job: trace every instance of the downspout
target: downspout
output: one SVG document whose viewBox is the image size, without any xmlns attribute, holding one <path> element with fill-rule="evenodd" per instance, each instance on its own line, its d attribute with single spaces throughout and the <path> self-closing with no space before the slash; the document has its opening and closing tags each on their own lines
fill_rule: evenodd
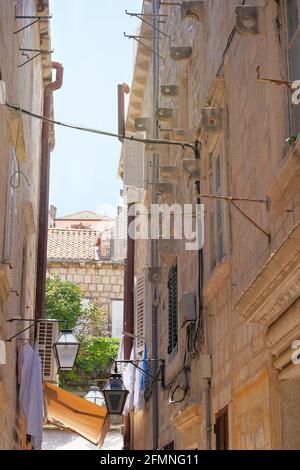
<svg viewBox="0 0 300 470">
<path fill-rule="evenodd" d="M 153 26 L 152 39 L 152 62 L 153 84 L 152 95 L 153 99 L 152 122 L 153 127 L 152 132 L 152 138 L 158 138 L 158 124 L 156 116 L 156 110 L 158 107 L 159 81 L 159 62 L 158 58 L 159 54 L 159 40 L 157 32 L 159 26 L 158 22 L 159 14 L 159 0 L 152 0 L 152 22 Z M 157 373 L 158 345 L 157 339 L 158 327 L 157 321 L 158 317 L 158 308 L 156 300 L 158 295 L 158 289 L 152 283 L 152 290 L 151 294 L 152 304 L 152 348 L 153 368 L 152 372 L 155 377 Z M 159 432 L 158 409 L 158 386 L 156 381 L 153 381 L 152 388 L 152 446 L 153 450 L 157 450 L 159 445 Z M 151 238 L 151 266 L 158 266 L 158 247 L 157 240 Z M 159 156 L 154 154 L 153 157 L 153 163 L 152 184 L 155 185 L 158 180 L 158 176 Z M 157 204 L 157 195 L 155 190 L 152 190 L 152 204 Z"/>
<path fill-rule="evenodd" d="M 50 169 L 50 147 L 49 142 L 50 126 L 49 122 L 43 121 L 42 127 L 41 146 L 40 181 L 39 214 L 38 242 L 37 265 L 36 294 L 35 319 L 44 318 L 45 304 L 45 289 L 46 277 L 47 255 L 48 229 L 48 217 Z M 50 83 L 46 86 L 44 91 L 43 116 L 51 118 L 51 101 L 53 92 L 61 88 L 63 81 L 63 66 L 57 62 L 52 62 L 52 68 L 56 70 L 56 76 L 55 81 Z"/>
<path fill-rule="evenodd" d="M 133 223 L 135 218 L 134 213 L 134 203 L 130 203 L 128 207 L 127 236 L 127 260 L 125 272 L 124 287 L 125 298 L 124 301 L 124 333 L 127 333 L 134 334 L 134 262 L 135 240 L 130 235 L 129 225 Z M 124 450 L 131 450 L 131 437 L 130 414 L 124 417 Z M 133 337 L 125 334 L 124 337 L 124 360 L 130 360 L 130 357 L 133 344 Z"/>
</svg>

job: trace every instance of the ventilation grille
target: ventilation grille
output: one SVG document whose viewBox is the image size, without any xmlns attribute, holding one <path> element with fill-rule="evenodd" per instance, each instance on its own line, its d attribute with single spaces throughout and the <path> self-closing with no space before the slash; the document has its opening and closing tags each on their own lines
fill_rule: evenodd
<svg viewBox="0 0 300 470">
<path fill-rule="evenodd" d="M 136 346 L 136 352 L 138 353 L 143 351 L 144 322 L 145 312 L 145 272 L 143 272 L 138 275 L 136 280 L 135 295 L 135 324 Z"/>
</svg>

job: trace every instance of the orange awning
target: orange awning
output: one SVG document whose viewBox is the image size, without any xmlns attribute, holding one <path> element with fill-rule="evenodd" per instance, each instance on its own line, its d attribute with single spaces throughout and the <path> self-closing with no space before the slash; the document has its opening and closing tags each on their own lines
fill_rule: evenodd
<svg viewBox="0 0 300 470">
<path fill-rule="evenodd" d="M 71 429 L 84 438 L 96 445 L 102 446 L 109 427 L 109 422 L 107 409 L 90 402 L 76 395 L 62 389 L 49 383 L 44 383 L 44 392 L 47 417 L 50 421 L 54 420 Z"/>
</svg>

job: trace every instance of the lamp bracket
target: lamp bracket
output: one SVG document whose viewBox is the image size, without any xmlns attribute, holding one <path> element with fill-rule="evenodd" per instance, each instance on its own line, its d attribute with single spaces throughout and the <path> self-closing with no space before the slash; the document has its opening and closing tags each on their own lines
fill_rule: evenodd
<svg viewBox="0 0 300 470">
<path fill-rule="evenodd" d="M 132 365 L 155 381 L 160 381 L 161 383 L 162 388 L 165 388 L 165 360 L 161 359 L 143 359 L 139 360 L 126 360 L 118 361 L 120 360 L 115 361 L 115 373 L 118 374 L 118 371 L 117 364 L 123 363 L 128 364 L 132 364 Z M 138 364 L 142 362 L 148 362 L 146 363 L 153 362 L 160 363 L 160 367 L 157 376 L 154 376 L 140 367 Z"/>
<path fill-rule="evenodd" d="M 67 329 L 68 322 L 66 320 L 46 319 L 38 319 L 18 318 L 12 318 L 7 320 L 8 323 L 11 323 L 15 321 L 30 322 L 32 322 L 32 325 L 29 326 L 19 332 L 7 339 L 6 338 L 6 342 L 10 342 L 15 338 L 24 332 L 30 329 L 38 324 L 38 323 L 46 321 L 57 323 L 65 323 Z"/>
</svg>

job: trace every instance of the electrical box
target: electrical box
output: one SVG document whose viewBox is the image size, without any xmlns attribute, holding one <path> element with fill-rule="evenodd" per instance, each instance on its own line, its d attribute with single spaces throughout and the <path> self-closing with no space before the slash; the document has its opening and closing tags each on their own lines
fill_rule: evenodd
<svg viewBox="0 0 300 470">
<path fill-rule="evenodd" d="M 184 293 L 179 302 L 179 310 L 181 322 L 181 327 L 185 327 L 188 323 L 197 321 L 196 320 L 196 299 L 194 293 Z"/>
<path fill-rule="evenodd" d="M 177 96 L 178 94 L 178 86 L 174 85 L 161 85 L 161 94 L 164 96 L 168 97 L 173 96 Z"/>
<path fill-rule="evenodd" d="M 263 24 L 264 14 L 264 6 L 254 6 L 242 5 L 235 8 L 236 18 L 236 27 L 237 31 L 241 34 L 253 35 L 257 34 L 262 33 L 264 28 Z"/>
<path fill-rule="evenodd" d="M 138 131 L 146 131 L 148 129 L 149 125 L 149 118 L 145 117 L 140 117 L 142 118 L 135 118 L 135 129 Z"/>
<path fill-rule="evenodd" d="M 200 176 L 200 169 L 201 161 L 196 159 L 183 159 L 182 162 L 182 168 L 188 173 L 190 177 L 197 178 L 201 177 Z"/>
<path fill-rule="evenodd" d="M 214 134 L 218 134 L 222 132 L 224 128 L 224 109 L 217 107 L 202 107 L 201 110 L 200 127 L 208 133 Z"/>
<path fill-rule="evenodd" d="M 170 51 L 171 57 L 172 59 L 177 61 L 184 60 L 191 58 L 192 54 L 192 47 L 171 47 Z"/>
<path fill-rule="evenodd" d="M 4 105 L 6 102 L 6 86 L 4 81 L 2 80 L 0 80 L 0 104 Z"/>
<path fill-rule="evenodd" d="M 148 281 L 152 284 L 158 285 L 162 283 L 162 268 L 160 267 L 149 267 L 148 270 Z"/>
<path fill-rule="evenodd" d="M 158 108 L 156 111 L 156 116 L 157 120 L 162 121 L 167 121 L 172 120 L 173 116 L 173 109 L 171 108 Z"/>
<path fill-rule="evenodd" d="M 198 21 L 202 21 L 204 16 L 204 1 L 196 0 L 191 0 L 187 1 L 183 0 L 181 6 L 181 19 L 183 20 L 187 18 L 192 18 L 197 20 Z"/>
<path fill-rule="evenodd" d="M 199 359 L 199 366 L 198 370 L 199 376 L 201 379 L 210 379 L 212 376 L 212 368 L 211 359 L 210 355 L 206 354 L 200 354 Z"/>
</svg>

